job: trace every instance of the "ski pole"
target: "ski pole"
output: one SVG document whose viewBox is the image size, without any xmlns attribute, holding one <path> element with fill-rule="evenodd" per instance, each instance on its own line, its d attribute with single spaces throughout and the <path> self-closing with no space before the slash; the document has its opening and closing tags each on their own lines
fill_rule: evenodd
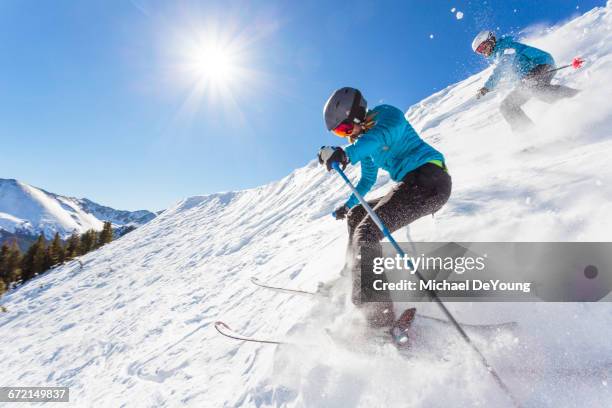
<svg viewBox="0 0 612 408">
<path fill-rule="evenodd" d="M 574 67 L 572 68 L 576 69 L 580 68 L 585 61 L 581 58 L 579 57 L 575 57 L 572 61 L 571 63 L 556 68 L 545 72 L 544 74 L 546 74 L 558 71 L 569 67 Z"/>
<path fill-rule="evenodd" d="M 495 370 L 488 362 L 484 355 L 473 342 L 469 336 L 455 318 L 438 295 L 435 290 L 427 290 L 426 292 L 430 298 L 437 304 L 445 315 L 461 336 L 479 358 L 481 362 L 497 384 L 509 398 L 515 407 L 520 407 L 520 404 Z M 405 257 L 406 254 L 392 236 L 390 232 L 375 212 L 353 185 L 344 172 L 339 166 L 338 162 L 333 162 L 331 166 L 342 178 L 352 191 L 368 214 L 372 219 L 400 256 Z M 410 260 L 407 261 L 419 280 L 424 282 L 426 281 L 422 274 L 416 269 Z"/>
</svg>

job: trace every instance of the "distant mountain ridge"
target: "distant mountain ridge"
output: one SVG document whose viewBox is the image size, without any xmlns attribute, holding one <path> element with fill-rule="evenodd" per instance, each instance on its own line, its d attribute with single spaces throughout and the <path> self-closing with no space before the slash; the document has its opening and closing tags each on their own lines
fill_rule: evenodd
<svg viewBox="0 0 612 408">
<path fill-rule="evenodd" d="M 157 214 L 147 210 L 139 210 L 135 211 L 119 210 L 96 203 L 86 198 L 76 199 L 84 210 L 93 215 L 97 218 L 104 221 L 110 221 L 113 225 L 122 226 L 127 226 L 132 225 L 136 226 L 141 225 L 155 218 Z"/>
<path fill-rule="evenodd" d="M 157 214 L 147 210 L 132 211 L 118 210 L 97 203 L 85 198 L 76 198 L 59 195 L 14 179 L 0 179 L 0 241 L 16 237 L 23 237 L 35 236 L 43 233 L 48 240 L 57 232 L 63 240 L 75 232 L 80 234 L 90 229 L 101 230 L 105 221 L 111 222 L 114 228 L 121 229 L 128 227 L 137 227 L 155 218 Z"/>
</svg>

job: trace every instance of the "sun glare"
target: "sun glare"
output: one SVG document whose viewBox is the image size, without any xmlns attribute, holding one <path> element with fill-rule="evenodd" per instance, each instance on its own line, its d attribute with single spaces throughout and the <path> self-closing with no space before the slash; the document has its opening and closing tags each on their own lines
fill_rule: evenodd
<svg viewBox="0 0 612 408">
<path fill-rule="evenodd" d="M 217 46 L 210 46 L 202 49 L 194 59 L 195 61 L 194 67 L 197 75 L 201 78 L 211 83 L 226 84 L 231 83 L 232 79 L 236 79 L 236 62 L 232 57 L 230 52 Z"/>
<path fill-rule="evenodd" d="M 213 30 L 203 30 L 191 35 L 184 35 L 177 50 L 180 56 L 177 73 L 180 80 L 187 84 L 191 89 L 188 103 L 197 105 L 205 98 L 214 103 L 221 101 L 228 102 L 234 99 L 236 90 L 251 86 L 254 80 L 253 71 L 249 66 L 246 50 L 246 46 L 243 42 L 241 37 Z"/>
<path fill-rule="evenodd" d="M 257 90 L 262 88 L 267 77 L 260 69 L 261 60 L 258 53 L 258 44 L 274 30 L 275 24 L 265 24 L 260 21 L 256 24 L 247 24 L 227 18 L 218 17 L 217 19 L 186 18 L 181 24 L 175 24 L 165 37 L 164 48 L 169 68 L 166 72 L 170 74 L 173 88 L 182 93 L 184 98 L 177 114 L 177 120 L 185 123 L 196 118 L 198 114 L 205 112 L 209 114 L 221 112 L 232 118 L 232 123 L 242 123 L 245 117 L 245 101 L 252 97 Z"/>
</svg>

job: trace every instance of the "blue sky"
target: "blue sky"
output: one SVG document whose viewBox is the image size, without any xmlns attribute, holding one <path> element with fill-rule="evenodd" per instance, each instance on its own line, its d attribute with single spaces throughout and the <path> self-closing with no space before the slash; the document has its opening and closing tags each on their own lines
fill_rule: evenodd
<svg viewBox="0 0 612 408">
<path fill-rule="evenodd" d="M 478 30 L 492 26 L 502 33 L 516 32 L 536 24 L 555 24 L 606 3 L 602 1 L 541 0 L 537 1 L 488 0 L 484 1 L 240 1 L 58 0 L 52 1 L 2 0 L 0 10 L 0 178 L 15 178 L 57 193 L 91 199 L 121 209 L 161 209 L 186 196 L 254 187 L 280 178 L 314 158 L 319 146 L 342 142 L 325 131 L 321 113 L 323 104 L 335 87 L 350 86 L 360 87 L 372 106 L 382 101 L 405 109 L 421 99 L 484 68 L 484 63 L 469 48 L 472 38 Z M 227 62 L 211 74 L 210 55 L 222 55 Z M 453 7 L 465 14 L 459 21 L 451 11 Z"/>
</svg>

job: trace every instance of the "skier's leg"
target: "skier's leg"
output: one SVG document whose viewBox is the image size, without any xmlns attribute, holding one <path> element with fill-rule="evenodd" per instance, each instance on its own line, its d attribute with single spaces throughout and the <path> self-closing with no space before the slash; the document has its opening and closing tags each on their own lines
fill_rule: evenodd
<svg viewBox="0 0 612 408">
<path fill-rule="evenodd" d="M 411 223 L 422 216 L 435 213 L 447 202 L 451 191 L 451 179 L 447 172 L 434 164 L 428 163 L 411 172 L 386 195 L 380 199 L 373 209 L 388 229 L 392 232 Z M 391 299 L 387 291 L 383 293 L 374 291 L 372 285 L 375 280 L 387 281 L 385 274 L 374 275 L 372 267 L 374 258 L 383 256 L 380 241 L 384 236 L 370 216 L 363 218 L 354 231 L 353 243 L 357 254 L 361 254 L 361 259 L 354 267 L 355 274 L 359 281 L 360 287 L 358 291 L 359 299 L 353 299 L 356 303 L 373 298 L 376 303 L 366 303 L 366 314 L 371 325 L 376 327 L 387 326 L 393 323 L 394 317 Z"/>
<path fill-rule="evenodd" d="M 361 204 L 358 204 L 349 211 L 347 215 L 348 239 L 345 261 L 345 265 L 342 273 L 350 271 L 352 278 L 352 300 L 354 304 L 359 305 L 361 297 L 361 290 L 359 270 L 359 255 L 353 244 L 354 240 L 354 234 L 357 227 L 368 214 Z M 373 209 L 383 197 L 381 197 L 368 201 L 368 203 Z"/>
<path fill-rule="evenodd" d="M 531 120 L 524 112 L 521 108 L 522 105 L 526 103 L 530 96 L 528 88 L 522 85 L 520 85 L 510 93 L 502 102 L 500 106 L 500 111 L 505 119 L 510 125 L 513 131 L 522 131 L 534 124 Z"/>
<path fill-rule="evenodd" d="M 580 92 L 579 90 L 565 86 L 561 85 L 553 85 L 549 84 L 542 86 L 538 87 L 534 93 L 535 97 L 540 100 L 547 103 L 553 103 L 561 99 L 570 98 L 574 96 Z"/>
<path fill-rule="evenodd" d="M 368 214 L 364 207 L 360 204 L 359 204 L 352 208 L 351 208 L 347 214 L 347 220 L 348 234 L 349 238 L 347 251 L 350 251 L 351 249 L 355 231 L 357 227 L 363 220 Z M 366 202 L 373 208 L 378 204 L 383 197 L 380 197 Z"/>
<path fill-rule="evenodd" d="M 554 67 L 550 65 L 539 65 L 534 69 L 526 79 L 528 81 L 532 83 L 533 96 L 542 101 L 548 103 L 553 103 L 561 99 L 575 96 L 580 91 L 569 87 L 561 85 L 551 85 L 551 82 L 556 72 L 556 71 L 551 72 Z"/>
</svg>

